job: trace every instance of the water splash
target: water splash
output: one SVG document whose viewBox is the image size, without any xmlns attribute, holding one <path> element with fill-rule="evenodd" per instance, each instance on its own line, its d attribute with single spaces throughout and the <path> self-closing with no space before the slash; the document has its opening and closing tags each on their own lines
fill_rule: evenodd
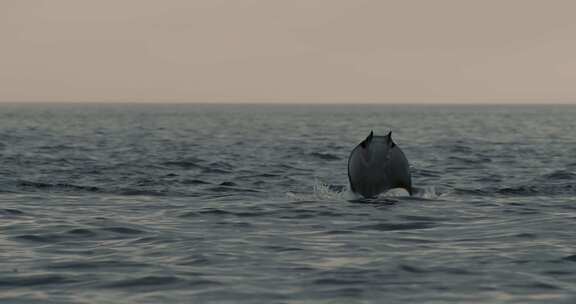
<svg viewBox="0 0 576 304">
<path fill-rule="evenodd" d="M 351 191 L 348 186 L 335 186 L 327 184 L 315 178 L 312 188 L 312 193 L 299 193 L 287 192 L 286 194 L 288 197 L 297 201 L 340 201 L 353 200 L 359 198 L 356 194 Z"/>
<path fill-rule="evenodd" d="M 436 187 L 432 185 L 433 186 L 426 186 L 422 188 L 419 188 L 413 187 L 414 192 L 413 197 L 428 199 L 432 200 L 437 199 L 442 195 L 445 194 L 440 192 L 439 192 Z"/>
<path fill-rule="evenodd" d="M 299 193 L 287 192 L 286 195 L 291 199 L 298 201 L 346 201 L 359 200 L 364 199 L 360 195 L 355 193 L 350 190 L 349 186 L 338 186 L 327 184 L 315 178 L 312 188 L 312 193 Z M 443 194 L 438 191 L 435 186 L 424 186 L 426 187 L 418 188 L 414 187 L 414 193 L 411 197 L 415 198 L 428 199 L 432 200 L 437 199 Z M 392 189 L 378 196 L 382 198 L 391 197 L 408 197 L 409 195 L 406 190 L 397 188 L 399 189 Z"/>
</svg>

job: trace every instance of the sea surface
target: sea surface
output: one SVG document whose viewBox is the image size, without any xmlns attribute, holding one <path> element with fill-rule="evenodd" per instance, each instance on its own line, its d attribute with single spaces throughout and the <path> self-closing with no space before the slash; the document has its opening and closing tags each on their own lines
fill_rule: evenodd
<svg viewBox="0 0 576 304">
<path fill-rule="evenodd" d="M 129 105 L 32 105 L 0 104 L 0 303 L 576 303 L 576 106 L 389 106 Z M 348 191 L 347 160 L 350 151 L 372 130 L 379 136 L 392 129 L 394 139 L 409 159 L 414 185 L 420 190 L 412 198 L 399 189 L 370 200 L 358 200 Z"/>
</svg>

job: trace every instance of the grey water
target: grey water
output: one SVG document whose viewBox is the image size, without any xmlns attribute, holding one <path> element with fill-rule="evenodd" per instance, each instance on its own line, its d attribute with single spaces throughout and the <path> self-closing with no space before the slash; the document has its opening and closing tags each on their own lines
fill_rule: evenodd
<svg viewBox="0 0 576 304">
<path fill-rule="evenodd" d="M 576 106 L 381 106 L 143 105 L 4 105 L 0 105 L 0 303 L 576 303 Z M 349 152 L 372 130 L 382 135 L 389 130 L 410 161 L 413 183 L 421 191 L 414 197 L 396 191 L 371 200 L 355 200 L 347 191 L 347 160 Z"/>
</svg>

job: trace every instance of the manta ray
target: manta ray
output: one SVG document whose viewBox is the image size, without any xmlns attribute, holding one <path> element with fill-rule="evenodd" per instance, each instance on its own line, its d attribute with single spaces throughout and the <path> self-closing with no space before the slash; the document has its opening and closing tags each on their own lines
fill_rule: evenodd
<svg viewBox="0 0 576 304">
<path fill-rule="evenodd" d="M 382 193 L 394 188 L 403 188 L 412 196 L 413 191 L 408 161 L 400 147 L 393 142 L 391 130 L 386 136 L 375 136 L 372 130 L 367 137 L 351 151 L 348 161 L 348 175 L 351 190 L 356 193 L 366 198 L 372 198 Z"/>
</svg>

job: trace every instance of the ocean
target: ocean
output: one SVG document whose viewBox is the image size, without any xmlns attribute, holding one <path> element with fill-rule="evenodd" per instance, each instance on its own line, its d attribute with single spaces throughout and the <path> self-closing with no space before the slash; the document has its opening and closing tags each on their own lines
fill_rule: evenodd
<svg viewBox="0 0 576 304">
<path fill-rule="evenodd" d="M 576 303 L 576 106 L 258 105 L 187 105 L 5 104 L 0 106 L 0 303 Z M 402 191 L 391 191 L 376 199 L 358 200 L 348 191 L 347 162 L 349 152 L 373 130 L 379 136 L 390 131 L 410 162 L 413 184 L 420 190 L 412 198 Z"/>
</svg>

